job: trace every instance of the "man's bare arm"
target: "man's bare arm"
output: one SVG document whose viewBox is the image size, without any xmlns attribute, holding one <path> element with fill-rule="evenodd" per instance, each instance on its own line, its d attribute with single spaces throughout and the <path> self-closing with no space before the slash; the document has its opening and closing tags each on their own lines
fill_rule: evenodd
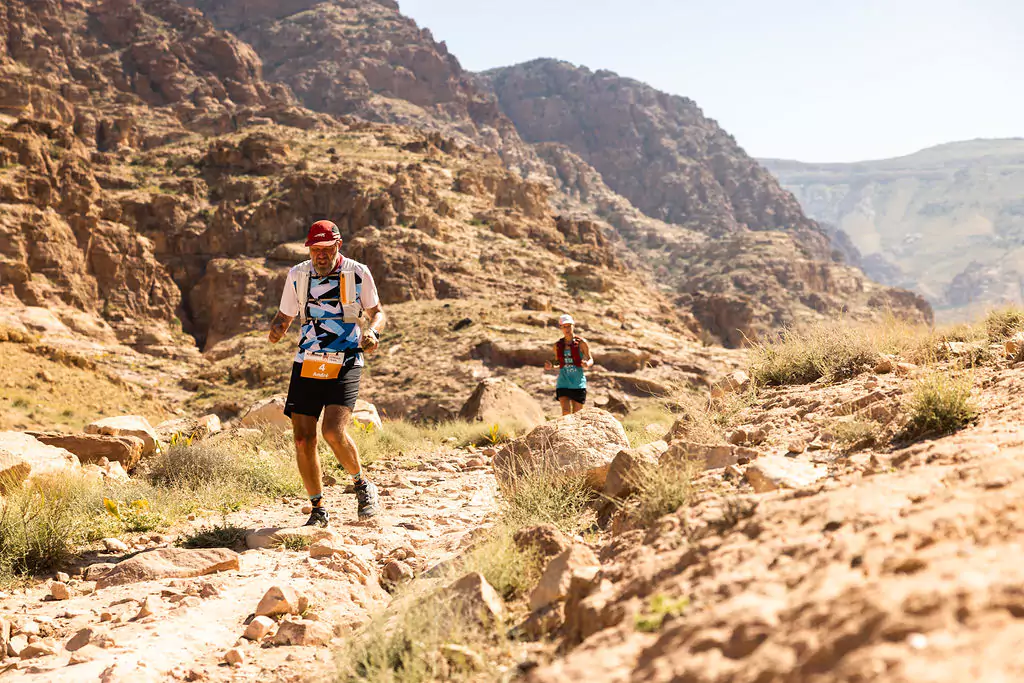
<svg viewBox="0 0 1024 683">
<path fill-rule="evenodd" d="M 375 333 L 373 337 L 364 335 L 362 346 L 365 352 L 371 353 L 376 350 L 379 344 L 378 338 L 383 329 L 387 319 L 380 305 L 364 310 L 370 320 L 367 327 Z"/>
<path fill-rule="evenodd" d="M 368 327 L 372 328 L 378 335 L 383 331 L 387 321 L 387 317 L 379 303 L 378 305 L 366 310 L 365 312 L 369 319 Z"/>
<path fill-rule="evenodd" d="M 277 343 L 284 335 L 288 329 L 294 317 L 285 314 L 279 311 L 276 315 L 272 322 L 268 336 L 270 343 Z"/>
</svg>

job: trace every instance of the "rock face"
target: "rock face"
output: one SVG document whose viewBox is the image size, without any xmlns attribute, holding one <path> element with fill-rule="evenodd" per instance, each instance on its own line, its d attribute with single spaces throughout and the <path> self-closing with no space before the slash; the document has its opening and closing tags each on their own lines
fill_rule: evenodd
<svg viewBox="0 0 1024 683">
<path fill-rule="evenodd" d="M 502 378 L 489 378 L 480 382 L 460 411 L 459 418 L 480 421 L 491 424 L 506 421 L 517 421 L 529 428 L 543 423 L 545 418 L 543 409 L 535 399 L 511 380 Z"/>
<path fill-rule="evenodd" d="M 80 472 L 80 462 L 74 454 L 61 448 L 44 444 L 27 434 L 16 432 L 0 432 L 0 493 L 20 485 L 28 478 L 54 474 Z"/>
<path fill-rule="evenodd" d="M 703 114 L 691 99 L 665 94 L 645 84 L 605 71 L 595 72 L 563 62 L 543 59 L 483 74 L 522 136 L 529 142 L 562 142 L 599 172 L 607 185 L 647 215 L 676 225 L 697 225 L 700 216 L 701 230 L 721 234 L 743 230 L 787 230 L 799 235 L 814 255 L 828 257 L 828 241 L 815 224 L 804 216 L 793 196 L 781 189 L 774 178 L 742 150 L 734 139 Z"/>
<path fill-rule="evenodd" d="M 658 223 L 643 225 L 598 189 L 594 198 L 634 250 L 648 255 L 658 275 L 681 293 L 680 304 L 691 309 L 702 326 L 730 345 L 739 346 L 749 337 L 778 325 L 849 308 L 891 309 L 914 320 L 930 321 L 931 309 L 924 300 L 909 293 L 872 285 L 855 269 L 836 263 L 828 237 L 814 221 L 807 218 L 792 195 L 689 99 L 670 95 L 605 70 L 595 72 L 563 62 L 544 59 L 487 72 L 484 76 L 525 141 L 547 145 L 542 153 L 552 164 L 551 172 L 568 190 L 581 192 L 581 198 L 594 192 L 595 179 L 580 189 L 579 180 L 593 170 L 608 188 Z M 646 252 L 653 241 L 664 253 Z M 737 261 L 736 256 L 750 252 L 755 255 Z"/>
<path fill-rule="evenodd" d="M 504 446 L 494 458 L 495 474 L 504 485 L 513 484 L 516 476 L 528 471 L 538 471 L 550 476 L 585 475 L 590 483 L 597 488 L 603 487 L 609 466 L 618 452 L 630 446 L 622 424 L 611 414 L 596 408 L 585 408 L 580 412 L 562 417 L 534 429 L 527 435 Z"/>
<path fill-rule="evenodd" d="M 235 552 L 224 548 L 209 549 L 159 548 L 154 550 L 147 551 L 119 563 L 97 581 L 97 588 L 102 588 L 138 582 L 168 578 L 190 578 L 225 571 L 239 569 L 239 555 Z"/>
</svg>

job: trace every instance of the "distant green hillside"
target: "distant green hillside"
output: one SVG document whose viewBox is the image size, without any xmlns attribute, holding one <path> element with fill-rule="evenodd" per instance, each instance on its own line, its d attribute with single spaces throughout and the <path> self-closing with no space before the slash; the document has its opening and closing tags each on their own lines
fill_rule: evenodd
<svg viewBox="0 0 1024 683">
<path fill-rule="evenodd" d="M 760 160 L 797 198 L 807 215 L 844 231 L 862 254 L 862 266 L 873 279 L 917 290 L 931 301 L 940 320 L 956 320 L 974 316 L 978 311 L 1007 302 L 1024 302 L 1024 138 L 957 142 L 941 145 L 899 158 L 840 164 L 818 164 L 769 159 Z"/>
</svg>

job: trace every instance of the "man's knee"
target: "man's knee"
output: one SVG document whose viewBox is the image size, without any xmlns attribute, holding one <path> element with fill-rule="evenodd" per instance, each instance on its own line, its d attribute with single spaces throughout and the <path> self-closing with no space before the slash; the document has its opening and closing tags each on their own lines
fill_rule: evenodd
<svg viewBox="0 0 1024 683">
<path fill-rule="evenodd" d="M 317 438 L 316 424 L 316 420 L 303 416 L 293 416 L 292 425 L 293 423 L 293 435 L 297 447 L 301 447 L 310 443 L 315 443 Z"/>
<path fill-rule="evenodd" d="M 350 423 L 352 413 L 351 409 L 343 406 L 329 406 L 325 411 L 322 427 L 322 432 L 325 438 L 330 439 L 336 436 L 340 436 Z"/>
</svg>

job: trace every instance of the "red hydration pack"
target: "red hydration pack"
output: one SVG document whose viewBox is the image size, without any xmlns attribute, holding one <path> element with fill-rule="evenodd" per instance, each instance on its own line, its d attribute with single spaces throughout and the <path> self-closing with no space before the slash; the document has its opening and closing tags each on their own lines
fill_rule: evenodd
<svg viewBox="0 0 1024 683">
<path fill-rule="evenodd" d="M 581 339 L 578 337 L 574 337 L 570 346 L 570 351 L 574 367 L 583 367 L 580 343 Z M 566 342 L 563 336 L 556 344 L 558 365 L 560 367 L 564 367 L 564 358 Z"/>
</svg>

